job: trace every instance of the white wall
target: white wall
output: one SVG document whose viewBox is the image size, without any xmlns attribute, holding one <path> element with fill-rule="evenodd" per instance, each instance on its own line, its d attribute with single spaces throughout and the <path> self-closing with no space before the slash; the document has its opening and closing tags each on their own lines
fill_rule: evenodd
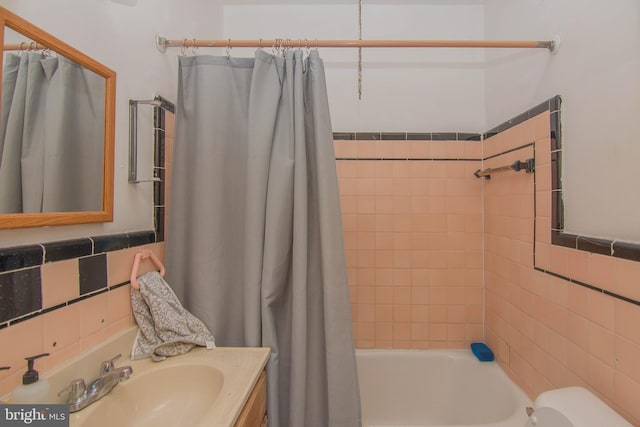
<svg viewBox="0 0 640 427">
<path fill-rule="evenodd" d="M 640 109 L 640 4 L 635 0 L 617 0 L 614 6 L 606 2 L 582 2 L 578 0 L 520 0 L 414 1 L 392 2 L 373 0 L 364 3 L 364 38 L 432 38 L 545 39 L 559 33 L 564 41 L 560 52 L 553 57 L 545 51 L 413 50 L 364 50 L 363 101 L 357 99 L 356 50 L 320 49 L 325 60 L 333 125 L 335 131 L 483 131 L 558 93 L 564 97 L 563 117 L 565 152 L 564 178 L 567 231 L 640 242 L 640 228 L 633 222 L 640 207 L 640 193 L 635 188 L 640 176 L 639 159 Z M 343 38 L 357 38 L 357 9 L 353 1 L 234 1 L 124 0 L 0 0 L 1 4 L 113 68 L 117 73 L 116 152 L 115 175 L 115 212 L 114 223 L 0 231 L 1 246 L 148 229 L 152 227 L 152 198 L 150 184 L 127 184 L 128 99 L 149 99 L 155 92 L 174 101 L 178 50 L 174 49 L 163 55 L 154 50 L 153 36 L 160 31 L 170 38 Z M 233 56 L 251 55 L 253 50 L 234 49 Z"/>
<path fill-rule="evenodd" d="M 1 5 L 70 44 L 116 71 L 117 75 L 115 152 L 115 188 L 114 219 L 113 223 L 0 231 L 0 247 L 106 234 L 153 229 L 152 189 L 151 184 L 129 184 L 127 180 L 128 168 L 128 99 L 150 99 L 155 93 L 175 101 L 177 74 L 177 49 L 161 55 L 154 46 L 154 35 L 159 32 L 170 38 L 198 37 L 204 38 L 221 35 L 221 15 L 219 2 L 210 0 L 186 1 L 174 0 L 0 0 Z M 140 161 L 152 162 L 151 158 Z"/>
<path fill-rule="evenodd" d="M 363 49 L 363 89 L 362 100 L 358 101 L 357 80 L 357 49 L 320 48 L 320 53 L 325 65 L 333 131 L 406 131 L 421 132 L 456 131 L 479 132 L 484 130 L 484 60 L 482 49 Z M 310 1 L 287 2 L 266 0 L 251 2 L 230 2 L 224 5 L 224 38 L 240 39 L 307 38 L 312 43 L 313 39 L 358 39 L 357 1 L 336 1 L 326 2 Z M 476 0 L 464 1 L 427 1 L 377 2 L 365 1 L 363 7 L 363 39 L 484 39 L 484 6 Z M 232 56 L 250 56 L 253 49 L 232 49 Z"/>
<path fill-rule="evenodd" d="M 562 39 L 562 47 L 555 56 L 543 51 L 511 52 L 505 51 L 487 53 L 486 92 L 487 129 L 494 126 L 559 93 L 563 98 L 563 180 L 565 207 L 565 227 L 568 232 L 628 241 L 640 241 L 640 226 L 638 220 L 640 209 L 640 168 L 638 164 L 640 157 L 640 23 L 640 3 L 636 0 L 617 0 L 613 2 L 572 0 L 487 0 L 485 12 L 486 37 L 490 39 L 547 39 L 558 33 Z"/>
</svg>

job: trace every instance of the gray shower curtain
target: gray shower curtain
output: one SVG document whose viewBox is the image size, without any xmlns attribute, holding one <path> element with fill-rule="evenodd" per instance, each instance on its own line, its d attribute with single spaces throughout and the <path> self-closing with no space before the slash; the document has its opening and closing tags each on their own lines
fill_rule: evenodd
<svg viewBox="0 0 640 427">
<path fill-rule="evenodd" d="M 0 213 L 20 213 L 93 211 L 102 210 L 102 187 L 105 79 L 74 62 L 62 57 L 50 57 L 34 52 L 24 52 L 18 55 L 10 53 L 4 57 L 0 133 Z"/>
<path fill-rule="evenodd" d="M 257 51 L 254 59 L 198 56 L 180 58 L 175 147 L 167 245 L 167 278 L 186 308 L 206 323 L 221 346 L 268 346 L 273 350 L 268 366 L 268 413 L 270 426 L 281 427 L 360 426 L 359 393 L 355 362 L 332 137 L 323 65 L 316 50 L 304 61 L 301 51 L 287 51 L 284 58 Z"/>
</svg>

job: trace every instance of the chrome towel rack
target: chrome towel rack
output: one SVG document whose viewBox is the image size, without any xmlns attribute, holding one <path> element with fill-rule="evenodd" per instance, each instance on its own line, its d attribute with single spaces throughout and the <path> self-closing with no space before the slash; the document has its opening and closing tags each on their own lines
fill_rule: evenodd
<svg viewBox="0 0 640 427">
<path fill-rule="evenodd" d="M 473 174 L 478 178 L 484 177 L 486 179 L 490 179 L 492 174 L 500 173 L 508 171 L 515 171 L 517 172 L 523 170 L 527 173 L 532 173 L 535 169 L 535 160 L 531 158 L 524 161 L 517 161 L 510 165 L 506 165 L 501 167 L 493 168 L 489 168 L 482 170 L 478 170 Z"/>
</svg>

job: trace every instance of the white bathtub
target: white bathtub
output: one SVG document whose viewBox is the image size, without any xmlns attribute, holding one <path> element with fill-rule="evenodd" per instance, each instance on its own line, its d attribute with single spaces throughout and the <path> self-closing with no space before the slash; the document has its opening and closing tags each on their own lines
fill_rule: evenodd
<svg viewBox="0 0 640 427">
<path fill-rule="evenodd" d="M 469 350 L 361 350 L 356 351 L 364 427 L 383 426 L 415 426 L 446 427 L 459 426 L 524 427 L 527 420 L 525 408 L 533 404 L 523 391 L 513 383 L 495 362 L 479 362 Z"/>
</svg>

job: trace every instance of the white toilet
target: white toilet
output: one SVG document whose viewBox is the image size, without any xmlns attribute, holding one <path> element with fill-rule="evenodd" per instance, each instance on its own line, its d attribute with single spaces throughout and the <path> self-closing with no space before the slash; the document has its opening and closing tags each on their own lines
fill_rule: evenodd
<svg viewBox="0 0 640 427">
<path fill-rule="evenodd" d="M 580 387 L 568 387 L 548 391 L 540 394 L 535 400 L 533 409 L 525 427 L 634 427 L 588 390 Z"/>
</svg>

